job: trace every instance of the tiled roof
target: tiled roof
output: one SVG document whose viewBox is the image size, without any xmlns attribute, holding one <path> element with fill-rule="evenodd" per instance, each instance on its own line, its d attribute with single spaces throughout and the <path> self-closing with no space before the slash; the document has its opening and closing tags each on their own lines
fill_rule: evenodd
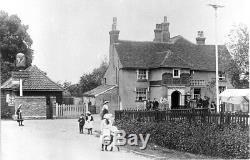
<svg viewBox="0 0 250 160">
<path fill-rule="evenodd" d="M 62 88 L 45 75 L 46 74 L 35 66 L 31 66 L 24 70 L 29 72 L 29 76 L 23 80 L 23 90 L 34 90 L 51 91 L 63 91 L 63 88 Z M 16 83 L 18 80 L 12 77 L 6 81 L 1 87 L 1 89 L 14 89 L 19 87 L 20 86 Z"/>
<path fill-rule="evenodd" d="M 173 37 L 171 43 L 147 42 L 125 41 L 120 40 L 117 44 L 116 42 L 115 47 L 117 52 L 123 68 L 149 68 L 170 67 L 174 67 L 189 68 L 193 70 L 198 70 L 215 71 L 215 45 L 197 45 L 189 42 L 185 39 L 180 36 L 178 36 L 174 38 Z M 224 69 L 221 64 L 226 62 L 230 57 L 228 51 L 224 45 L 219 45 L 219 56 L 220 54 L 219 63 L 219 69 L 222 70 Z M 169 51 L 172 53 L 171 56 L 167 56 Z"/>
<path fill-rule="evenodd" d="M 102 94 L 116 87 L 115 85 L 101 85 L 89 91 L 84 93 L 83 95 L 86 96 L 94 97 L 100 94 Z"/>
</svg>

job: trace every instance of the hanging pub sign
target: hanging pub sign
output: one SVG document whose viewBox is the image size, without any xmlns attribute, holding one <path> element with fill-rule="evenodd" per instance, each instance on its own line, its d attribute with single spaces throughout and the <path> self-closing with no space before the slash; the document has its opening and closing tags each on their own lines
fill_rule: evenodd
<svg viewBox="0 0 250 160">
<path fill-rule="evenodd" d="M 16 56 L 16 67 L 20 68 L 24 68 L 26 65 L 26 59 L 24 54 L 22 53 L 18 53 Z"/>
</svg>

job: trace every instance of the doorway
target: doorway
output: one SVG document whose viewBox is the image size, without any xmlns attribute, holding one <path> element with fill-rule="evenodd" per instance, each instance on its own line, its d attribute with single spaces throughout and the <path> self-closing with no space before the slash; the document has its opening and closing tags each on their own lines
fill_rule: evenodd
<svg viewBox="0 0 250 160">
<path fill-rule="evenodd" d="M 178 91 L 174 91 L 171 95 L 171 109 L 178 109 L 180 104 L 180 94 L 182 94 Z"/>
<path fill-rule="evenodd" d="M 46 96 L 46 119 L 52 119 L 53 117 L 53 111 L 52 104 L 50 96 Z"/>
</svg>

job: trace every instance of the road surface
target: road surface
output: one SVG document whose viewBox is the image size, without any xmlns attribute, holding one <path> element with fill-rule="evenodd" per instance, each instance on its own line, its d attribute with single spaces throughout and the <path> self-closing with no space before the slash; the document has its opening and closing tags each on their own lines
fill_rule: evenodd
<svg viewBox="0 0 250 160">
<path fill-rule="evenodd" d="M 78 123 L 76 119 L 58 119 L 54 120 L 28 120 L 24 121 L 24 126 L 19 127 L 16 121 L 8 120 L 1 120 L 1 153 L 0 160 L 15 160 L 13 159 L 21 160 L 93 160 L 118 160 L 122 159 L 127 160 L 145 160 L 150 158 L 145 157 L 129 152 L 123 150 L 119 152 L 117 151 L 109 152 L 105 152 L 101 151 L 100 140 L 94 135 L 87 135 L 85 130 L 85 134 L 79 134 Z"/>
</svg>

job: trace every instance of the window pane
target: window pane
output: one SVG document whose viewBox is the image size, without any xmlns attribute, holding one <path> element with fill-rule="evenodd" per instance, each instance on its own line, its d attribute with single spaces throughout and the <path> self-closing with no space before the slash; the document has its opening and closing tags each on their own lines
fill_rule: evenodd
<svg viewBox="0 0 250 160">
<path fill-rule="evenodd" d="M 147 89 L 145 88 L 137 88 L 136 91 L 136 100 L 138 101 L 142 101 L 146 100 L 146 93 Z"/>
<path fill-rule="evenodd" d="M 146 79 L 146 70 L 139 70 L 138 75 L 138 79 Z"/>
</svg>

